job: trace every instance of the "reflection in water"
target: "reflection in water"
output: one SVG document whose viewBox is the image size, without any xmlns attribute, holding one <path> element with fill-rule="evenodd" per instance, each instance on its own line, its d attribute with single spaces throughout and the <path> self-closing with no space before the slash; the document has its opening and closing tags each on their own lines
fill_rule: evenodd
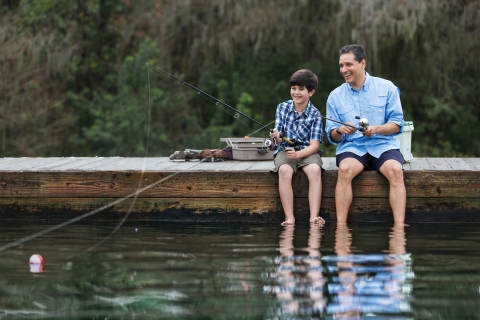
<svg viewBox="0 0 480 320">
<path fill-rule="evenodd" d="M 323 275 L 323 270 L 320 251 L 321 231 L 320 227 L 316 224 L 312 224 L 309 231 L 308 246 L 306 255 L 295 255 L 293 243 L 294 235 L 294 226 L 286 226 L 280 236 L 279 245 L 280 256 L 275 260 L 278 266 L 276 276 L 278 281 L 278 285 L 271 287 L 266 287 L 267 291 L 274 293 L 281 304 L 281 313 L 294 314 L 312 314 L 322 312 L 325 306 L 324 289 L 325 281 Z"/>
<path fill-rule="evenodd" d="M 410 254 L 406 254 L 404 225 L 394 226 L 390 234 L 389 249 L 390 254 L 352 254 L 351 246 L 352 236 L 346 224 L 337 225 L 335 246 L 336 256 L 325 257 L 326 268 L 332 276 L 328 286 L 328 290 L 331 300 L 326 309 L 327 314 L 332 314 L 338 317 L 355 318 L 365 314 L 374 315 L 402 314 L 410 311 L 410 306 L 407 298 L 412 290 L 409 282 L 412 278 Z"/>
<path fill-rule="evenodd" d="M 320 315 L 354 319 L 366 316 L 397 317 L 411 312 L 410 304 L 411 282 L 413 277 L 411 256 L 406 253 L 406 243 L 404 225 L 396 225 L 392 227 L 389 236 L 389 249 L 387 254 L 358 254 L 352 253 L 352 236 L 351 231 L 346 224 L 338 224 L 335 233 L 335 241 L 334 250 L 336 255 L 322 255 L 320 250 L 323 228 L 318 226 L 311 226 L 309 232 L 307 254 L 295 254 L 294 239 L 294 226 L 287 226 L 280 235 L 279 246 L 280 255 L 276 260 L 276 271 L 269 275 L 276 280 L 277 284 L 272 286 L 265 286 L 264 291 L 275 295 L 280 305 L 278 313 L 282 315 L 286 314 L 307 316 Z"/>
</svg>

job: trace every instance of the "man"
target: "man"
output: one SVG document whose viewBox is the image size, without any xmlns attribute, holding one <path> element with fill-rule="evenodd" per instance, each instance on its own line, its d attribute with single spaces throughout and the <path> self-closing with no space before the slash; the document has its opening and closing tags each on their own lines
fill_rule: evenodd
<svg viewBox="0 0 480 320">
<path fill-rule="evenodd" d="M 340 71 L 346 82 L 331 92 L 327 101 L 326 117 L 355 127 L 358 118 L 367 118 L 370 124 L 363 132 L 349 126 L 343 125 L 327 120 L 325 129 L 329 140 L 332 144 L 337 145 L 336 156 L 336 163 L 339 169 L 335 195 L 337 222 L 342 223 L 347 221 L 348 211 L 352 201 L 352 179 L 365 169 L 370 170 L 375 169 L 386 177 L 390 184 L 389 199 L 395 223 L 403 223 L 405 218 L 406 200 L 406 192 L 403 177 L 403 157 L 399 150 L 401 145 L 395 136 L 402 133 L 404 124 L 403 113 L 398 88 L 390 81 L 380 78 L 370 76 L 365 70 L 366 64 L 366 55 L 363 46 L 351 44 L 344 47 L 339 51 L 339 63 Z"/>
</svg>

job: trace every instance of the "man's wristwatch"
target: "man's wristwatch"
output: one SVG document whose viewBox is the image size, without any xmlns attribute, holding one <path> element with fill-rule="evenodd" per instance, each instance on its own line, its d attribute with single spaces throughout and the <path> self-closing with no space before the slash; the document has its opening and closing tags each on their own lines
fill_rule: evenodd
<svg viewBox="0 0 480 320">
<path fill-rule="evenodd" d="M 342 134 L 339 130 L 340 127 L 338 127 L 337 126 L 336 131 L 338 134 Z"/>
</svg>

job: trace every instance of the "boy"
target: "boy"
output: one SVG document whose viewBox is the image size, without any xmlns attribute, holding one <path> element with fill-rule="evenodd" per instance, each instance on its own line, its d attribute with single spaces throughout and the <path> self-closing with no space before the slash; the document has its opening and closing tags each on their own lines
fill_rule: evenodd
<svg viewBox="0 0 480 320">
<path fill-rule="evenodd" d="M 303 69 L 294 73 L 290 78 L 291 94 L 292 99 L 278 105 L 276 112 L 275 128 L 269 136 L 280 145 L 274 154 L 275 171 L 279 176 L 279 190 L 281 201 L 285 215 L 285 220 L 282 225 L 295 225 L 292 182 L 293 175 L 300 167 L 308 177 L 309 185 L 308 195 L 310 212 L 310 223 L 323 224 L 324 220 L 319 215 L 322 191 L 321 180 L 321 172 L 322 160 L 318 152 L 322 137 L 322 121 L 319 112 L 310 101 L 310 97 L 314 94 L 318 84 L 318 78 L 311 70 Z M 281 137 L 294 141 L 296 148 Z"/>
</svg>

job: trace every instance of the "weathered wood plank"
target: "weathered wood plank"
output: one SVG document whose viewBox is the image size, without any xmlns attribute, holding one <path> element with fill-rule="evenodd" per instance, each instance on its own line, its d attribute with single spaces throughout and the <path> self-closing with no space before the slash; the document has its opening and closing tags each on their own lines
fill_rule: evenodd
<svg viewBox="0 0 480 320">
<path fill-rule="evenodd" d="M 39 165 L 46 164 L 52 161 L 50 158 L 18 158 L 13 161 L 9 161 L 5 163 L 0 166 L 0 171 L 25 171 L 31 169 L 31 168 Z"/>
<path fill-rule="evenodd" d="M 409 162 L 410 166 L 410 170 L 422 171 L 423 170 L 432 170 L 432 168 L 426 158 L 414 158 Z"/>
<path fill-rule="evenodd" d="M 336 165 L 336 161 L 335 157 L 330 157 L 326 158 L 322 158 L 323 163 L 322 168 L 328 171 L 338 171 L 338 167 Z"/>
<path fill-rule="evenodd" d="M 467 162 L 462 158 L 444 158 L 444 159 L 451 168 L 452 170 L 459 171 L 476 171 L 477 169 L 473 166 Z"/>
<path fill-rule="evenodd" d="M 158 158 L 133 158 L 111 157 L 106 158 L 98 157 L 94 158 L 76 157 L 68 158 L 2 158 L 0 165 L 0 171 L 67 171 L 74 170 L 112 171 L 116 170 L 121 171 L 140 171 L 143 169 L 146 171 L 185 171 L 189 170 L 202 171 L 243 171 L 247 170 L 260 171 L 270 171 L 273 166 L 273 161 L 240 161 L 208 162 L 204 163 L 187 161 L 185 162 L 173 162 L 164 157 Z M 404 171 L 438 170 L 443 171 L 459 170 L 480 171 L 480 158 L 415 158 L 408 162 L 404 163 Z M 334 157 L 323 158 L 323 169 L 337 171 Z"/>
<path fill-rule="evenodd" d="M 176 219 L 190 219 L 192 215 L 229 214 L 234 216 L 239 214 L 248 215 L 257 215 L 256 220 L 271 220 L 280 221 L 284 218 L 279 197 L 261 198 L 221 198 L 143 198 L 137 199 L 132 207 L 132 197 L 96 214 L 90 219 L 115 219 L 120 220 L 123 214 L 132 209 L 132 213 L 141 213 L 146 218 L 153 220 L 162 220 L 176 216 Z M 74 215 L 95 210 L 119 200 L 115 198 L 14 198 L 8 199 L 0 198 L 0 219 L 23 219 L 27 218 L 46 219 L 68 219 Z M 416 214 L 430 213 L 432 220 L 443 213 L 463 213 L 467 215 L 479 213 L 480 209 L 480 198 L 468 199 L 452 198 L 448 199 L 430 198 L 409 198 L 407 202 L 407 217 L 413 218 Z M 361 219 L 361 215 L 372 214 L 381 214 L 390 220 L 392 212 L 387 198 L 354 198 L 348 214 L 350 220 Z M 294 205 L 296 218 L 300 221 L 308 221 L 309 211 L 307 198 L 296 198 Z M 321 215 L 335 221 L 335 203 L 333 198 L 322 198 Z"/>
<path fill-rule="evenodd" d="M 428 158 L 427 160 L 433 170 L 440 170 L 445 171 L 450 170 L 452 169 L 445 160 L 444 158 Z"/>
<path fill-rule="evenodd" d="M 480 158 L 464 158 L 464 161 L 473 167 L 478 171 L 480 171 Z"/>
<path fill-rule="evenodd" d="M 168 176 L 170 172 L 131 172 L 101 171 L 97 172 L 68 171 L 64 172 L 0 172 L 0 197 L 28 197 L 32 196 L 51 197 L 122 197 L 136 191 L 142 178 L 141 188 L 152 184 Z M 201 172 L 182 172 L 141 193 L 139 197 L 266 197 L 278 194 L 278 177 L 277 173 L 252 171 L 232 172 L 221 171 L 215 172 Z M 404 171 L 404 178 L 408 196 L 425 197 L 456 197 L 461 198 L 480 197 L 480 172 L 474 171 L 465 171 L 457 172 L 453 175 L 445 171 Z M 355 178 L 352 185 L 354 197 L 388 197 L 389 185 L 387 179 L 375 171 L 365 171 Z M 323 194 L 328 197 L 333 197 L 337 178 L 337 171 L 326 171 L 322 173 Z M 299 172 L 293 179 L 294 196 L 306 197 L 308 193 L 308 180 L 303 172 Z"/>
</svg>

